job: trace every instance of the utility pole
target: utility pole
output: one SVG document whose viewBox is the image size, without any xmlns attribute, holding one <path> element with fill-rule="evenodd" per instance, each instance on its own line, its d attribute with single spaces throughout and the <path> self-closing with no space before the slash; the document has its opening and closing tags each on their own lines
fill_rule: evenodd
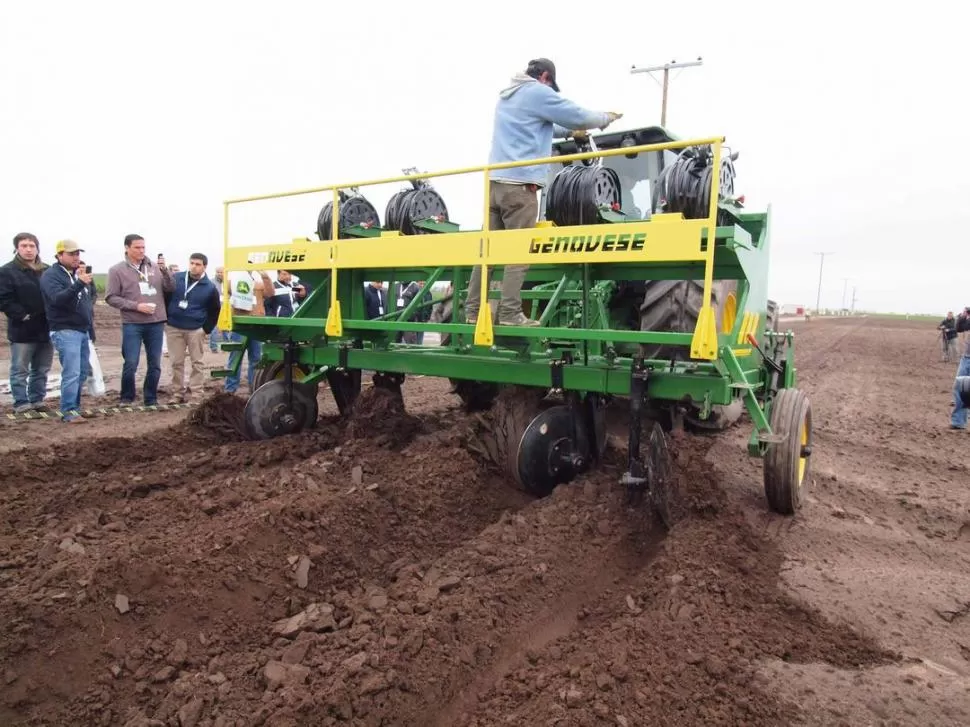
<svg viewBox="0 0 970 727">
<path fill-rule="evenodd" d="M 662 91 L 661 126 L 666 127 L 666 118 L 668 94 L 669 76 L 670 70 L 698 66 L 703 64 L 702 58 L 699 56 L 696 61 L 680 62 L 672 61 L 662 65 L 643 68 L 639 68 L 634 65 L 631 68 L 631 74 L 647 73 L 652 75 L 654 72 L 663 71 Z"/>
<path fill-rule="evenodd" d="M 822 273 L 825 255 L 835 254 L 832 252 L 816 252 L 812 254 L 820 255 L 820 262 L 819 277 L 816 310 L 816 315 L 820 315 L 820 299 L 822 279 Z"/>
<path fill-rule="evenodd" d="M 857 299 L 857 289 L 855 285 L 853 288 L 852 299 L 851 310 L 854 315 Z"/>
<path fill-rule="evenodd" d="M 847 286 L 848 278 L 842 278 L 844 283 L 843 294 L 842 305 L 842 309 L 845 310 L 846 308 L 846 302 Z"/>
</svg>

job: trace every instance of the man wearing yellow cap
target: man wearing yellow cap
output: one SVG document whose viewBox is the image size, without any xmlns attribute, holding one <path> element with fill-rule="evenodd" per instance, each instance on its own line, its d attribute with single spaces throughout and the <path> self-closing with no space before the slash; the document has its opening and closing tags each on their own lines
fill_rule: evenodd
<svg viewBox="0 0 970 727">
<path fill-rule="evenodd" d="M 42 274 L 40 282 L 51 339 L 58 356 L 62 371 L 60 393 L 60 409 L 63 421 L 67 423 L 84 422 L 79 415 L 82 365 L 89 357 L 89 334 L 93 320 L 93 303 L 89 288 L 93 276 L 78 269 L 82 249 L 73 240 L 61 240 L 55 246 L 56 262 Z"/>
</svg>

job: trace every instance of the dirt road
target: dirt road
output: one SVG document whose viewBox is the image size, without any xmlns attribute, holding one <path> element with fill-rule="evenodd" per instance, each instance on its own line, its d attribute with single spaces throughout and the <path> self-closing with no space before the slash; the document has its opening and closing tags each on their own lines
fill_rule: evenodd
<svg viewBox="0 0 970 727">
<path fill-rule="evenodd" d="M 0 617 L 8 625 L 0 639 L 0 724 L 199 725 L 449 725 L 914 724 L 959 725 L 970 723 L 970 475 L 965 452 L 969 435 L 946 429 L 953 368 L 937 361 L 934 337 L 912 322 L 847 319 L 796 324 L 801 383 L 812 398 L 815 420 L 814 480 L 807 505 L 795 519 L 770 515 L 762 497 L 760 463 L 744 455 L 748 424 L 716 439 L 687 437 L 671 442 L 683 502 L 679 521 L 665 538 L 642 512 L 625 509 L 617 481 L 623 466 L 623 442 L 613 441 L 606 467 L 538 501 L 511 489 L 467 449 L 475 419 L 461 412 L 445 381 L 417 377 L 404 384 L 407 415 L 340 422 L 324 389 L 318 429 L 280 441 L 253 443 L 192 423 L 183 412 L 114 416 L 70 430 L 51 421 L 0 425 L 4 462 L 0 477 Z M 211 416 L 228 417 L 244 403 L 242 399 L 205 407 Z"/>
</svg>

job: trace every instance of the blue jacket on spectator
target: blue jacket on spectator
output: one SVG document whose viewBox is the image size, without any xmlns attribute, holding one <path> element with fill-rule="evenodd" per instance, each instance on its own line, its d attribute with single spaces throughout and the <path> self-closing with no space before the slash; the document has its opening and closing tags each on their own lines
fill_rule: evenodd
<svg viewBox="0 0 970 727">
<path fill-rule="evenodd" d="M 197 280 L 192 280 L 187 272 L 173 274 L 175 287 L 168 301 L 167 310 L 168 326 L 182 330 L 197 330 L 201 328 L 207 335 L 213 330 L 218 320 L 221 309 L 220 289 L 204 274 Z"/>
<path fill-rule="evenodd" d="M 70 272 L 59 263 L 55 263 L 46 269 L 41 277 L 40 282 L 49 330 L 74 330 L 89 333 L 93 323 L 93 301 L 88 288 L 75 274 Z"/>
<path fill-rule="evenodd" d="M 266 297 L 264 303 L 266 315 L 270 317 L 291 317 L 300 304 L 312 292 L 312 287 L 308 284 L 301 281 L 298 285 L 303 288 L 303 298 L 298 300 L 295 288 L 292 284 L 286 284 L 278 280 L 273 281 L 274 293 L 273 297 Z"/>
</svg>

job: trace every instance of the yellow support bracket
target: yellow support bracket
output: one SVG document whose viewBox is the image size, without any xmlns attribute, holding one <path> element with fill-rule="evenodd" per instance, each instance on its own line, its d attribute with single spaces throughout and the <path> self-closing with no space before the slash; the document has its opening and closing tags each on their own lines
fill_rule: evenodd
<svg viewBox="0 0 970 727">
<path fill-rule="evenodd" d="M 715 360 L 717 356 L 718 336 L 713 305 L 705 305 L 700 311 L 691 344 L 691 358 L 698 359 Z"/>
<path fill-rule="evenodd" d="M 342 336 L 342 319 L 339 300 L 332 302 L 329 310 L 325 327 L 326 334 L 331 337 L 338 337 Z"/>
</svg>

